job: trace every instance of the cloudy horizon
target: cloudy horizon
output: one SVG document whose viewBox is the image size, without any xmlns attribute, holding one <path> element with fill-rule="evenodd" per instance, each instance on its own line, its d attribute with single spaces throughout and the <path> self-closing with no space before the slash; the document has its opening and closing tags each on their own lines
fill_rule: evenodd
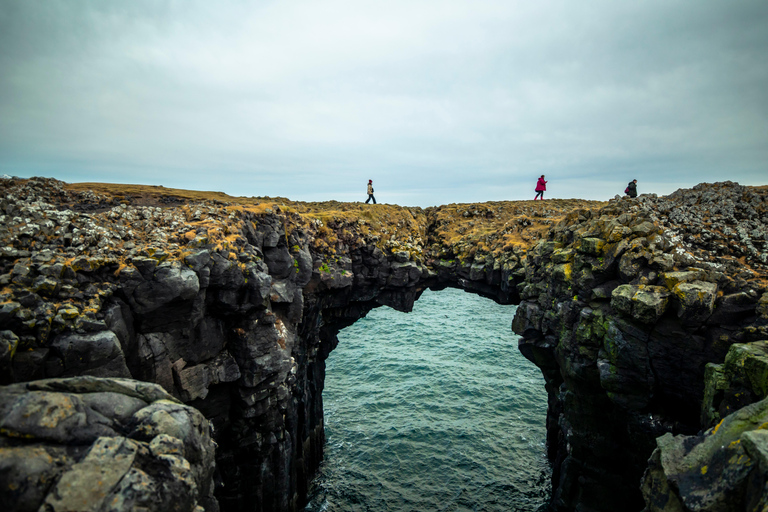
<svg viewBox="0 0 768 512">
<path fill-rule="evenodd" d="M 188 189 L 220 191 L 236 196 L 281 196 L 303 201 L 363 201 L 367 179 L 373 179 L 378 201 L 418 207 L 461 202 L 532 199 L 536 178 L 545 173 L 549 182 L 545 197 L 603 199 L 621 193 L 629 180 L 637 178 L 639 192 L 665 194 L 703 182 L 732 180 L 747 185 L 768 185 L 768 1 L 734 1 L 649 0 L 644 2 L 490 1 L 344 2 L 330 0 L 285 2 L 111 1 L 52 0 L 48 2 L 0 1 L 0 174 L 53 177 L 68 182 L 138 183 Z"/>
</svg>

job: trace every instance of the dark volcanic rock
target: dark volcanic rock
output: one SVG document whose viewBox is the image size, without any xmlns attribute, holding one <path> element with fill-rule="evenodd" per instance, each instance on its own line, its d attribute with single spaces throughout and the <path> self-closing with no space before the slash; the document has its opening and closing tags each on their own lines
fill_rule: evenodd
<svg viewBox="0 0 768 512">
<path fill-rule="evenodd" d="M 0 180 L 0 368 L 7 383 L 73 375 L 122 376 L 133 378 L 90 393 L 46 384 L 13 399 L 16 408 L 3 419 L 46 443 L 8 436 L 10 452 L 3 459 L 3 476 L 26 464 L 32 480 L 45 483 L 19 491 L 18 499 L 64 509 L 80 496 L 64 489 L 110 463 L 104 477 L 119 509 L 145 507 L 146 493 L 128 499 L 128 489 L 175 489 L 151 502 L 212 509 L 208 452 L 187 439 L 198 430 L 178 427 L 187 413 L 173 398 L 194 405 L 216 426 L 218 481 L 216 496 L 223 510 L 295 511 L 303 507 L 310 479 L 320 464 L 324 442 L 322 396 L 326 359 L 337 343 L 337 332 L 383 304 L 407 312 L 425 288 L 459 287 L 503 303 L 520 303 L 513 324 L 522 353 L 543 370 L 548 396 L 548 453 L 553 465 L 553 509 L 595 511 L 640 510 L 644 505 L 639 483 L 660 435 L 694 435 L 737 408 L 762 398 L 760 370 L 733 371 L 707 364 L 739 365 L 740 357 L 724 356 L 735 343 L 751 354 L 768 335 L 768 268 L 766 258 L 767 190 L 726 183 L 699 186 L 664 197 L 644 196 L 598 204 L 572 200 L 446 206 L 425 210 L 378 205 L 375 209 L 340 203 L 317 205 L 254 198 L 238 204 L 196 200 L 166 208 L 133 204 L 131 198 L 73 191 L 55 179 Z M 759 461 L 761 433 L 744 436 L 750 460 Z M 107 495 L 89 487 L 85 499 L 97 507 Z M 670 448 L 654 467 L 674 456 L 685 457 L 684 449 Z M 762 499 L 756 487 L 743 487 L 751 503 Z M 758 482 L 766 472 L 752 469 L 747 480 Z M 86 215 L 72 204 L 98 205 Z M 716 382 L 705 389 L 705 370 Z M 172 497 L 186 484 L 186 498 Z"/>
<path fill-rule="evenodd" d="M 767 479 L 768 432 L 764 429 L 768 421 L 768 399 L 735 411 L 715 427 L 698 436 L 673 436 L 670 432 L 658 438 L 658 446 L 651 457 L 642 488 L 647 505 L 645 510 L 649 512 L 694 511 L 716 512 L 752 510 L 763 510 L 768 504 L 768 496 L 765 492 Z"/>
<path fill-rule="evenodd" d="M 558 510 L 640 510 L 643 500 L 639 490 L 640 477 L 656 440 L 663 432 L 692 435 L 705 426 L 700 423 L 706 363 L 721 362 L 733 342 L 757 340 L 766 335 L 766 320 L 755 313 L 766 288 L 765 254 L 751 250 L 747 242 L 764 247 L 764 239 L 732 238 L 726 224 L 748 227 L 760 235 L 767 206 L 764 194 L 728 182 L 679 192 L 665 198 L 642 196 L 637 200 L 622 199 L 577 222 L 569 215 L 550 233 L 551 241 L 541 242 L 529 251 L 522 300 L 512 328 L 523 336 L 520 349 L 542 368 L 550 391 L 549 450 L 555 464 L 553 507 Z M 708 409 L 726 413 L 749 402 L 735 403 L 733 396 L 744 396 L 743 380 L 720 380 L 717 389 L 707 393 L 717 402 Z M 574 308 L 582 315 L 570 314 Z"/>
<path fill-rule="evenodd" d="M 217 511 L 218 506 L 213 494 L 214 446 L 208 423 L 197 410 L 179 403 L 158 386 L 124 379 L 101 379 L 90 377 L 46 380 L 0 387 L 0 501 L 8 511 L 44 510 L 51 511 L 91 510 Z"/>
</svg>

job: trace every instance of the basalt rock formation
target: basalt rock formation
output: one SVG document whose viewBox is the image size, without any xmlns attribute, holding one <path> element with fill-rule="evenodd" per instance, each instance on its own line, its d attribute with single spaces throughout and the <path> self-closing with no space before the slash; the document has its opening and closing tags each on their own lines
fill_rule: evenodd
<svg viewBox="0 0 768 512">
<path fill-rule="evenodd" d="M 208 423 L 199 411 L 182 404 L 158 385 L 126 379 L 76 377 L 69 379 L 48 379 L 7 386 L 0 395 L 0 477 L 3 483 L 2 500 L 4 510 L 63 512 L 77 510 L 150 510 L 159 512 L 177 510 L 217 510 L 213 481 L 215 450 Z"/>
<path fill-rule="evenodd" d="M 0 377 L 6 385 L 0 395 L 17 396 L 19 387 L 52 379 L 64 386 L 83 376 L 102 382 L 152 382 L 178 401 L 201 411 L 213 427 L 216 444 L 216 500 L 210 499 L 205 478 L 195 480 L 196 499 L 178 502 L 178 509 L 281 511 L 299 510 L 305 499 L 308 485 L 321 460 L 324 440 L 322 398 L 326 356 L 336 347 L 338 332 L 382 304 L 407 312 L 425 288 L 459 287 L 504 303 L 520 303 L 512 328 L 522 336 L 519 349 L 542 369 L 549 398 L 548 447 L 554 470 L 552 507 L 557 510 L 641 510 L 641 477 L 661 435 L 694 435 L 714 421 L 762 397 L 756 392 L 743 399 L 744 377 L 707 363 L 722 364 L 730 346 L 768 340 L 766 240 L 767 190 L 728 183 L 700 186 L 664 197 L 645 196 L 602 203 L 571 200 L 445 206 L 427 209 L 338 203 L 298 203 L 278 198 L 241 198 L 152 187 L 73 185 L 40 178 L 1 180 L 0 232 Z M 683 496 L 673 474 L 656 472 L 643 488 L 648 503 L 660 503 L 648 489 Z M 10 460 L 5 451 L 45 441 L 32 431 L 24 440 L 0 428 L 0 460 Z M 34 494 L 38 508 L 64 475 L 50 473 L 47 488 Z M 105 437 L 134 440 L 130 422 L 113 428 Z M 0 496 L 8 497 L 8 473 L 0 472 Z M 705 394 L 705 372 L 718 377 Z M 85 460 L 82 442 L 78 452 L 71 465 Z M 669 460 L 669 449 L 650 461 Z"/>
<path fill-rule="evenodd" d="M 699 186 L 664 197 L 643 196 L 635 200 L 620 200 L 600 209 L 570 213 L 547 238 L 529 251 L 521 299 L 512 329 L 523 336 L 519 348 L 543 369 L 550 398 L 548 417 L 549 449 L 555 467 L 553 506 L 557 509 L 611 510 L 640 509 L 644 505 L 637 485 L 658 437 L 667 434 L 693 435 L 710 424 L 701 422 L 707 363 L 723 361 L 730 345 L 768 339 L 768 317 L 763 313 L 766 296 L 766 227 L 768 221 L 765 191 L 725 184 Z"/>
</svg>

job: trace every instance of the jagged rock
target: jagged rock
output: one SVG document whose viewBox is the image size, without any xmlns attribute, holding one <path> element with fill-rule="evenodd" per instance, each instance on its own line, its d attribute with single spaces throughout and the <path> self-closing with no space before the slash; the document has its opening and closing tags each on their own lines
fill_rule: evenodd
<svg viewBox="0 0 768 512">
<path fill-rule="evenodd" d="M 768 320 L 768 291 L 761 296 L 757 305 L 756 310 L 757 314 L 764 320 Z"/>
<path fill-rule="evenodd" d="M 605 241 L 601 239 L 597 238 L 582 238 L 581 243 L 579 247 L 579 251 L 589 255 L 598 256 L 602 256 L 605 245 Z M 554 257 L 552 261 L 558 262 Z"/>
<path fill-rule="evenodd" d="M 740 408 L 760 400 L 768 396 L 768 341 L 758 341 L 753 343 L 743 344 L 735 344 L 730 347 L 723 364 L 708 363 L 706 370 L 704 399 L 702 405 L 702 424 L 706 426 L 712 426 L 727 415 Z"/>
<path fill-rule="evenodd" d="M 194 271 L 199 273 L 202 269 L 206 267 L 211 261 L 211 254 L 208 250 L 202 249 L 187 255 L 185 255 L 184 260 Z"/>
<path fill-rule="evenodd" d="M 293 302 L 295 296 L 299 289 L 294 284 L 289 281 L 277 281 L 272 283 L 271 290 L 269 297 L 272 302 L 277 303 L 289 303 Z"/>
<path fill-rule="evenodd" d="M 264 258 L 269 269 L 269 273 L 277 279 L 285 279 L 292 273 L 296 274 L 296 270 L 294 266 L 294 259 L 287 248 L 283 247 L 272 247 L 264 250 Z"/>
<path fill-rule="evenodd" d="M 77 334 L 63 335 L 56 338 L 50 346 L 61 358 L 63 363 L 63 370 L 60 376 L 67 377 L 82 375 L 90 375 L 98 377 L 130 377 L 123 352 L 118 337 L 112 332 L 107 330 L 88 334 Z"/>
<path fill-rule="evenodd" d="M 265 301 L 269 298 L 272 284 L 272 278 L 269 274 L 262 272 L 255 268 L 249 268 L 247 278 L 247 285 L 250 293 L 249 300 L 253 305 L 264 305 Z"/>
<path fill-rule="evenodd" d="M 768 422 L 768 400 L 763 400 L 743 408 L 731 414 L 716 426 L 697 436 L 675 436 L 669 432 L 658 438 L 658 446 L 651 457 L 648 470 L 644 475 L 642 489 L 646 504 L 645 512 L 686 512 L 691 511 L 714 512 L 726 512 L 746 510 L 761 510 L 768 501 L 768 489 L 766 485 L 765 447 L 768 440 L 764 427 Z"/>
<path fill-rule="evenodd" d="M 11 331 L 6 330 L 4 331 L 0 331 L 0 374 L 4 375 L 8 375 L 11 370 L 13 356 L 18 346 L 19 339 L 17 335 Z"/>
<path fill-rule="evenodd" d="M 669 290 L 673 290 L 678 284 L 700 280 L 706 278 L 706 272 L 696 269 L 692 270 L 673 272 L 665 272 L 662 276 L 666 285 Z"/>
<path fill-rule="evenodd" d="M 238 290 L 245 282 L 243 274 L 237 263 L 229 260 L 217 253 L 211 253 L 211 257 L 213 264 L 210 273 L 210 282 L 209 286 L 226 290 Z"/>
<path fill-rule="evenodd" d="M 620 285 L 614 289 L 611 295 L 611 306 L 625 315 L 645 324 L 651 324 L 657 322 L 666 311 L 669 303 L 670 293 L 663 287 L 647 285 Z"/>
<path fill-rule="evenodd" d="M 643 332 L 627 323 L 614 321 L 609 323 L 603 336 L 604 342 L 599 353 L 597 365 L 600 375 L 600 384 L 612 401 L 623 408 L 635 410 L 639 410 L 646 406 L 651 398 L 654 381 L 654 376 L 650 370 L 649 355 Z"/>
<path fill-rule="evenodd" d="M 137 286 L 129 297 L 130 305 L 136 313 L 141 314 L 152 312 L 177 300 L 188 300 L 194 298 L 200 290 L 199 281 L 194 271 L 178 264 L 162 263 L 152 274 L 151 279 L 143 282 Z"/>
<path fill-rule="evenodd" d="M 236 381 L 241 375 L 239 368 L 235 360 L 228 352 L 224 351 L 209 362 L 192 366 L 186 366 L 186 362 L 181 358 L 172 365 L 175 381 L 180 391 L 180 398 L 186 402 L 200 398 L 204 399 L 207 395 L 211 385 Z"/>
</svg>

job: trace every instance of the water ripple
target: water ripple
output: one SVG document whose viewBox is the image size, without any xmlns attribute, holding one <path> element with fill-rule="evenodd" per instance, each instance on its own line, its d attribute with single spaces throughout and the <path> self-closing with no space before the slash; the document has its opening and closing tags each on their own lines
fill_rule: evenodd
<svg viewBox="0 0 768 512">
<path fill-rule="evenodd" d="M 306 512 L 411 511 L 438 512 L 537 511 L 548 501 L 550 470 L 545 458 L 545 431 L 546 397 L 541 373 L 517 351 L 517 337 L 509 330 L 515 308 L 452 289 L 435 293 L 426 291 L 408 315 L 381 307 L 339 334 L 340 344 L 329 357 L 323 395 L 327 441 L 321 472 L 313 484 Z"/>
</svg>

